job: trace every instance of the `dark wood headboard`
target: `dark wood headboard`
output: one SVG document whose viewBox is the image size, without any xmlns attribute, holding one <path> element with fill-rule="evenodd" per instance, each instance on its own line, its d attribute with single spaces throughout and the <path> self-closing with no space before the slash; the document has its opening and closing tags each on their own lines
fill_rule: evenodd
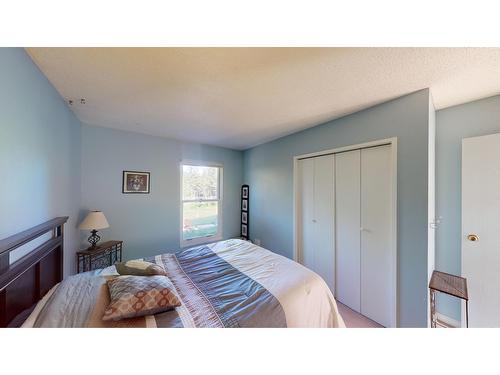
<svg viewBox="0 0 500 375">
<path fill-rule="evenodd" d="M 29 313 L 40 299 L 55 285 L 63 279 L 63 254 L 64 250 L 63 227 L 69 217 L 59 217 L 4 239 L 0 241 L 0 327 L 13 327 L 20 326 Z M 12 264 L 9 264 L 9 256 L 12 251 L 40 237 L 48 232 L 52 232 L 52 237 Z"/>
</svg>

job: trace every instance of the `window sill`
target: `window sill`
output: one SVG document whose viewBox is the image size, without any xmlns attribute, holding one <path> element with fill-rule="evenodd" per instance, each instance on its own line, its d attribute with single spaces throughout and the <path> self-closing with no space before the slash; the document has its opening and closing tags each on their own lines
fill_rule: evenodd
<svg viewBox="0 0 500 375">
<path fill-rule="evenodd" d="M 208 244 L 223 240 L 222 235 L 214 235 L 216 236 L 203 237 L 195 238 L 191 240 L 181 240 L 180 247 L 183 249 L 200 245 Z"/>
</svg>

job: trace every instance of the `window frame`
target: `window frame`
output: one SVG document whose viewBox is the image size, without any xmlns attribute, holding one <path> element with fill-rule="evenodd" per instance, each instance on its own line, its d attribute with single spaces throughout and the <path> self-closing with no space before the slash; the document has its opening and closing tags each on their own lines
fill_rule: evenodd
<svg viewBox="0 0 500 375">
<path fill-rule="evenodd" d="M 215 162 L 188 160 L 182 160 L 179 165 L 180 187 L 180 247 L 185 248 L 214 242 L 222 240 L 223 217 L 222 213 L 223 197 L 223 164 Z M 194 238 L 185 240 L 183 236 L 183 229 L 184 203 L 188 203 L 191 202 L 218 202 L 217 223 L 217 234 Z M 186 200 L 183 199 L 183 165 L 191 166 L 206 167 L 215 167 L 219 169 L 218 174 L 218 199 L 194 200 L 190 199 Z"/>
</svg>

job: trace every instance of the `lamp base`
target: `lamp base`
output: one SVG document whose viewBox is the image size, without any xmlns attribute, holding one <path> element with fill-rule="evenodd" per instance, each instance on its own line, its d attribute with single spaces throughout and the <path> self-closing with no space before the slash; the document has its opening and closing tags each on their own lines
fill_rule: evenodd
<svg viewBox="0 0 500 375">
<path fill-rule="evenodd" d="M 101 239 L 99 235 L 97 235 L 97 230 L 93 230 L 92 229 L 91 234 L 88 238 L 88 242 L 90 243 L 92 248 L 95 248 L 97 244 L 100 240 Z"/>
</svg>

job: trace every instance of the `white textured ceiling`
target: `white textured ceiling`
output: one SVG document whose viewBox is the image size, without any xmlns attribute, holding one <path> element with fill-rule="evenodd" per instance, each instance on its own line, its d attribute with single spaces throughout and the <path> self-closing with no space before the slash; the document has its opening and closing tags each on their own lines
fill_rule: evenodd
<svg viewBox="0 0 500 375">
<path fill-rule="evenodd" d="M 430 88 L 437 109 L 462 103 L 500 93 L 500 49 L 496 48 L 27 48 L 28 53 L 64 98 L 77 101 L 71 108 L 82 122 L 113 128 L 238 149 L 244 149 L 321 123 L 423 88 Z M 79 98 L 86 98 L 86 105 L 79 104 Z"/>
</svg>

